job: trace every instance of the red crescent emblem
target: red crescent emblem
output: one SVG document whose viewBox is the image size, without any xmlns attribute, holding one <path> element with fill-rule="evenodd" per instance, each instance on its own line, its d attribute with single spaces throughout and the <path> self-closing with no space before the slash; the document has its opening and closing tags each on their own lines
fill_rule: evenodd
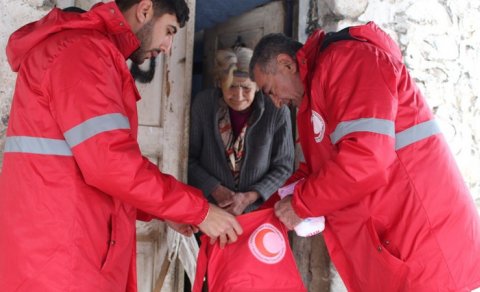
<svg viewBox="0 0 480 292">
<path fill-rule="evenodd" d="M 250 250 L 254 256 L 256 258 L 260 261 L 269 264 L 273 264 L 277 263 L 282 260 L 285 254 L 286 248 L 286 244 L 285 239 L 283 235 L 276 227 L 269 223 L 260 225 L 250 236 L 249 241 L 249 246 Z"/>
<path fill-rule="evenodd" d="M 274 253 L 270 252 L 265 246 L 265 240 L 264 242 L 265 236 L 269 233 L 273 233 L 273 231 L 269 229 L 265 228 L 265 229 L 260 230 L 257 234 L 255 238 L 255 245 L 256 247 L 259 251 L 261 253 L 265 256 L 268 257 L 275 257 L 278 253 L 279 252 Z"/>
</svg>

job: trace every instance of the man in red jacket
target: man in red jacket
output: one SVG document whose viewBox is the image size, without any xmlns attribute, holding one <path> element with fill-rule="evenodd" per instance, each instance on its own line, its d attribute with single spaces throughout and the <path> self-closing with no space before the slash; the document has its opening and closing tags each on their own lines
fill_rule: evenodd
<svg viewBox="0 0 480 292">
<path fill-rule="evenodd" d="M 296 185 L 293 196 L 286 197 L 275 205 L 276 215 L 291 229 L 300 222 L 300 218 L 326 216 L 326 227 L 323 234 L 331 257 L 349 291 L 469 291 L 480 286 L 480 227 L 479 216 L 454 160 L 429 108 L 402 61 L 401 52 L 389 36 L 372 23 L 327 34 L 318 30 L 303 45 L 280 34 L 265 36 L 255 49 L 250 66 L 258 86 L 278 105 L 292 103 L 298 107 L 297 121 L 300 141 L 305 159 L 290 181 L 302 180 Z"/>
<path fill-rule="evenodd" d="M 214 239 L 219 239 L 221 245 L 234 241 L 243 230 L 233 216 L 207 202 L 200 191 L 160 172 L 157 167 L 142 156 L 137 141 L 138 120 L 136 102 L 140 97 L 125 61 L 127 57 L 137 63 L 170 51 L 173 37 L 188 19 L 188 7 L 184 1 L 166 0 L 119 0 L 105 4 L 101 3 L 85 13 L 64 12 L 56 8 L 39 21 L 28 24 L 11 35 L 7 47 L 7 54 L 12 70 L 18 73 L 7 134 L 0 186 L 0 291 L 135 291 L 135 261 L 135 219 L 148 215 L 170 221 L 172 226 L 189 236 L 197 227 Z"/>
</svg>

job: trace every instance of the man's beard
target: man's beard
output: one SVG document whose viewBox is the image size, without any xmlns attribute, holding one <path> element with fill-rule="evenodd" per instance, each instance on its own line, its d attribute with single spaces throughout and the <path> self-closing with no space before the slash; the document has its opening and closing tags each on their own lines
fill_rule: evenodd
<svg viewBox="0 0 480 292">
<path fill-rule="evenodd" d="M 140 47 L 135 51 L 129 57 L 133 63 L 140 64 L 141 64 L 145 61 L 145 57 L 147 53 L 147 48 L 151 45 L 152 37 L 153 26 L 153 22 L 154 21 L 150 20 L 136 33 L 136 36 L 140 42 Z"/>
</svg>

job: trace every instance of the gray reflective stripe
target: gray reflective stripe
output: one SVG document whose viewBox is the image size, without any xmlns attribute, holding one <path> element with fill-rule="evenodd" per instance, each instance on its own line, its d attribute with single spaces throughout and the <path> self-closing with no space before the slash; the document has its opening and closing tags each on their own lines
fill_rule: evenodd
<svg viewBox="0 0 480 292">
<path fill-rule="evenodd" d="M 361 119 L 344 122 L 339 123 L 334 132 L 330 135 L 332 143 L 335 144 L 343 137 L 354 132 L 370 132 L 387 135 L 395 138 L 395 150 L 401 149 L 416 142 L 437 134 L 441 132 L 435 120 L 432 120 L 421 123 L 411 127 L 401 132 L 394 134 L 394 122 L 389 120 L 370 118 Z"/>
<path fill-rule="evenodd" d="M 36 154 L 57 155 L 68 156 L 72 156 L 72 153 L 68 145 L 65 140 L 54 139 L 23 136 L 12 136 L 6 138 L 5 148 L 4 152 L 16 152 Z"/>
<path fill-rule="evenodd" d="M 121 129 L 130 129 L 129 121 L 126 117 L 118 113 L 108 114 L 92 118 L 87 120 L 64 133 L 64 135 L 68 143 L 72 148 L 90 138 L 98 134 L 103 132 Z"/>
<path fill-rule="evenodd" d="M 416 125 L 396 134 L 396 141 L 395 150 L 401 149 L 409 145 L 437 134 L 441 132 L 435 120 L 431 120 Z"/>
<path fill-rule="evenodd" d="M 387 135 L 391 137 L 395 137 L 394 122 L 389 120 L 372 118 L 364 118 L 356 120 L 348 121 L 339 123 L 334 132 L 330 136 L 332 143 L 335 144 L 343 137 L 351 133 L 358 132 L 370 132 L 374 133 Z"/>
</svg>

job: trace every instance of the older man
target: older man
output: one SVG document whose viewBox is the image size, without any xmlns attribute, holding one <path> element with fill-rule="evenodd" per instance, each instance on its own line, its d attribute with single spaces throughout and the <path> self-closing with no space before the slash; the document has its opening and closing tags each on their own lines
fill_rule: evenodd
<svg viewBox="0 0 480 292">
<path fill-rule="evenodd" d="M 327 34 L 318 30 L 303 45 L 282 35 L 269 35 L 263 38 L 255 49 L 250 66 L 258 86 L 278 104 L 292 103 L 298 107 L 297 124 L 305 162 L 289 181 L 300 180 L 291 196 L 276 203 L 276 214 L 289 228 L 293 228 L 304 217 L 326 216 L 324 236 L 331 257 L 349 291 L 469 291 L 480 286 L 480 227 L 479 216 L 447 145 L 435 122 L 433 115 L 402 61 L 401 53 L 390 37 L 372 23 Z"/>
</svg>

